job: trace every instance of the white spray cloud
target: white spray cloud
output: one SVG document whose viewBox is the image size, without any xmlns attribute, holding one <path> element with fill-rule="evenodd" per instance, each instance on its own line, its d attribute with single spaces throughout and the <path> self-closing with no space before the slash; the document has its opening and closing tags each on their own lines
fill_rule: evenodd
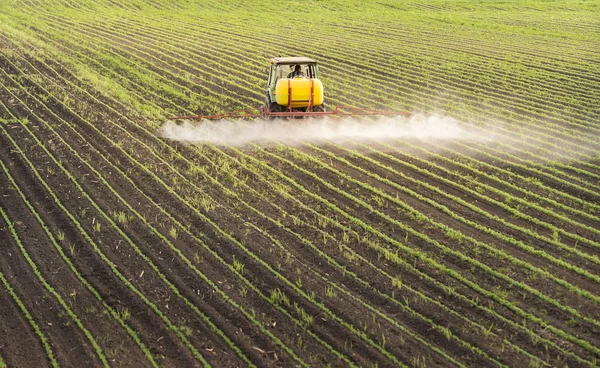
<svg viewBox="0 0 600 368">
<path fill-rule="evenodd" d="M 358 141 L 367 141 L 372 140 L 383 141 L 401 138 L 438 139 L 459 139 L 468 137 L 466 128 L 453 118 L 435 115 L 428 116 L 417 114 L 410 118 L 400 117 L 358 118 L 354 117 L 309 119 L 279 120 L 270 121 L 259 119 L 252 121 L 233 120 L 205 121 L 193 123 L 188 121 L 178 124 L 169 120 L 162 126 L 159 133 L 163 137 L 181 142 L 198 143 L 209 143 L 217 145 L 243 146 L 251 142 L 261 144 L 273 142 L 280 142 L 291 145 L 296 145 L 305 142 L 317 143 L 321 141 L 330 141 L 341 144 L 349 140 Z"/>
</svg>

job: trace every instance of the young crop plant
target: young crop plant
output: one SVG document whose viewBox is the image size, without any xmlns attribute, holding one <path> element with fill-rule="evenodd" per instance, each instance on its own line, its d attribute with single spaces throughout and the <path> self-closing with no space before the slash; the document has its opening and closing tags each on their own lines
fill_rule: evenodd
<svg viewBox="0 0 600 368">
<path fill-rule="evenodd" d="M 130 214 L 128 214 L 124 211 L 113 211 L 112 214 L 113 219 L 119 223 L 123 224 L 127 224 L 134 220 L 134 216 Z"/>
<path fill-rule="evenodd" d="M 294 303 L 294 309 L 296 313 L 296 314 L 300 316 L 300 321 L 302 328 L 306 329 L 312 325 L 313 323 L 313 316 L 307 314 L 303 308 Z"/>
<path fill-rule="evenodd" d="M 281 304 L 289 307 L 290 303 L 288 297 L 279 289 L 277 288 L 271 291 L 270 299 L 269 299 L 271 303 L 276 304 Z"/>
<path fill-rule="evenodd" d="M 177 240 L 178 236 L 178 232 L 176 228 L 175 227 L 171 227 L 170 232 L 169 230 L 169 235 L 175 240 Z"/>
<path fill-rule="evenodd" d="M 245 265 L 239 261 L 240 260 L 234 258 L 233 265 L 233 267 L 238 273 L 243 274 L 245 270 Z"/>
</svg>

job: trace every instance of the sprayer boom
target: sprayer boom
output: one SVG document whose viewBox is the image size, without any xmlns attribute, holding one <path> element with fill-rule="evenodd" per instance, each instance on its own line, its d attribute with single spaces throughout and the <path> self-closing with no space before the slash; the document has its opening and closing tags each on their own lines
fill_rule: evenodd
<svg viewBox="0 0 600 368">
<path fill-rule="evenodd" d="M 169 120 L 211 120 L 232 119 L 277 118 L 289 118 L 287 119 L 332 116 L 346 117 L 349 116 L 402 116 L 409 117 L 413 114 L 407 112 L 376 110 L 371 110 L 353 107 L 340 106 L 336 105 L 334 109 L 329 111 L 276 111 L 272 112 L 262 107 L 255 109 L 248 109 L 235 111 L 228 113 L 208 115 L 186 115 L 169 117 Z"/>
</svg>

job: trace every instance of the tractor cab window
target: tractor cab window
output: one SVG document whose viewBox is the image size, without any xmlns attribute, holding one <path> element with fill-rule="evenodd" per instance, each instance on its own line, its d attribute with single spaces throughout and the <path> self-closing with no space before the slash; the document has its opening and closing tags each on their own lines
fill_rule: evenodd
<svg viewBox="0 0 600 368">
<path fill-rule="evenodd" d="M 304 75 L 307 79 L 308 78 L 312 79 L 316 77 L 315 74 L 315 66 L 313 65 L 305 65 L 304 68 Z"/>
<path fill-rule="evenodd" d="M 295 65 L 281 65 L 277 67 L 276 75 L 277 79 L 286 78 L 290 78 L 295 70 Z M 314 66 L 310 65 L 300 65 L 300 71 L 304 77 L 313 79 L 315 75 Z"/>
<path fill-rule="evenodd" d="M 279 65 L 275 65 L 272 71 L 269 76 L 268 85 L 273 87 L 277 82 L 279 80 L 285 78 L 289 78 L 292 72 L 294 72 L 295 64 L 290 65 L 288 64 L 281 64 Z M 316 65 L 301 65 L 301 70 L 303 77 L 307 78 L 312 79 L 316 78 Z"/>
<path fill-rule="evenodd" d="M 277 79 L 288 78 L 289 73 L 292 71 L 289 67 L 289 65 L 279 65 L 277 69 Z"/>
</svg>

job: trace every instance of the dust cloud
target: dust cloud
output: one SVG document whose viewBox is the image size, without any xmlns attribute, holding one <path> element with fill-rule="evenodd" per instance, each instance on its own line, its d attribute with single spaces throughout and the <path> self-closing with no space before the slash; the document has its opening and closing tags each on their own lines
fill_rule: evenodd
<svg viewBox="0 0 600 368">
<path fill-rule="evenodd" d="M 159 131 L 160 136 L 173 140 L 190 143 L 208 143 L 218 145 L 243 146 L 249 143 L 267 144 L 277 142 L 292 145 L 298 145 L 306 142 L 315 143 L 329 141 L 341 144 L 350 141 L 356 142 L 377 140 L 384 141 L 402 138 L 435 139 L 460 139 L 469 137 L 468 128 L 453 118 L 436 115 L 429 116 L 418 114 L 408 118 L 402 116 L 371 118 L 358 118 L 354 117 L 281 120 L 265 120 L 259 119 L 251 121 L 229 120 L 176 123 L 172 121 L 166 122 Z"/>
</svg>

